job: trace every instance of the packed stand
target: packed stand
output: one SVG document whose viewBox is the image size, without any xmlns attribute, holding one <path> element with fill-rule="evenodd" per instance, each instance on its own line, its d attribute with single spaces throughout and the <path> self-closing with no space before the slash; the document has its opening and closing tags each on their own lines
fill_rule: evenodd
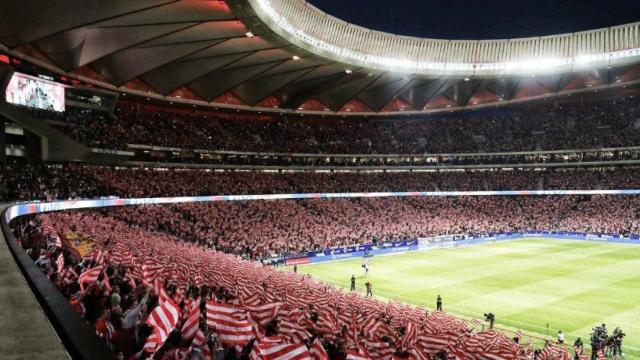
<svg viewBox="0 0 640 360">
<path fill-rule="evenodd" d="M 310 251 L 317 251 L 338 247 L 414 239 L 418 238 L 461 234 L 469 236 L 506 232 L 564 231 L 584 233 L 601 233 L 627 236 L 640 233 L 640 196 L 520 196 L 516 197 L 494 196 L 474 197 L 379 198 L 214 202 L 126 207 L 104 210 L 108 214 L 132 225 L 152 231 L 159 230 L 216 250 L 242 255 L 248 258 L 265 258 L 294 256 Z"/>
<path fill-rule="evenodd" d="M 72 163 L 67 164 L 29 165 L 23 162 L 8 162 L 0 173 L 0 200 L 45 200 L 79 198 L 93 198 L 103 196 L 136 197 L 187 196 L 237 194 L 310 193 L 355 192 L 426 191 L 526 190 L 603 189 L 640 189 L 640 168 L 626 167 L 602 169 L 586 169 L 529 171 L 525 170 L 426 172 L 337 172 L 333 173 L 315 172 L 216 171 L 175 169 L 150 169 L 146 168 L 90 166 Z"/>
<path fill-rule="evenodd" d="M 120 359 L 254 359 L 469 359 L 534 359 L 531 341 L 511 339 L 496 331 L 480 331 L 478 322 L 468 322 L 437 311 L 430 312 L 395 302 L 385 303 L 353 293 L 348 293 L 293 272 L 282 272 L 231 255 L 209 250 L 164 233 L 132 227 L 112 217 L 90 211 L 41 215 L 19 231 L 19 239 L 38 265 L 68 298 L 73 309 L 95 328 L 96 332 Z M 79 256 L 60 237 L 71 232 L 91 237 L 97 246 L 92 252 Z M 550 342 L 536 351 L 537 359 L 572 359 L 567 351 Z"/>
<path fill-rule="evenodd" d="M 4 163 L 0 170 L 0 201 L 29 200 L 51 200 L 77 198 L 95 198 L 110 193 L 101 181 L 96 181 L 93 177 L 87 176 L 87 172 L 91 173 L 92 169 L 85 171 L 82 167 L 72 164 L 64 165 L 33 165 L 23 161 L 8 162 Z"/>
<path fill-rule="evenodd" d="M 348 154 L 408 154 L 523 151 L 635 146 L 640 145 L 640 100 L 633 97 L 583 104 L 567 104 L 556 107 L 541 105 L 518 109 L 501 109 L 461 114 L 435 115 L 413 120 L 384 120 L 349 118 L 316 119 L 270 115 L 253 116 L 172 109 L 123 102 L 116 108 L 115 117 L 72 111 L 62 129 L 76 139 L 93 147 L 112 149 L 126 149 L 128 144 L 136 144 L 195 149 L 262 152 Z"/>
</svg>

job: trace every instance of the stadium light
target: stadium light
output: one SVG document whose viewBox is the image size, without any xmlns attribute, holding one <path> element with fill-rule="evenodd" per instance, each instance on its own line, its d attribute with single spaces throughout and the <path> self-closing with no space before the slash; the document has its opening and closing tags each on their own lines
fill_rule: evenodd
<svg viewBox="0 0 640 360">
<path fill-rule="evenodd" d="M 253 38 L 255 35 L 250 31 L 249 31 L 245 33 L 246 37 L 251 38 Z"/>
<path fill-rule="evenodd" d="M 295 61 L 301 60 L 300 59 L 300 57 L 296 55 L 295 55 L 291 58 Z"/>
<path fill-rule="evenodd" d="M 365 53 L 336 45 L 315 37 L 280 15 L 273 5 L 271 0 L 252 0 L 259 6 L 260 14 L 264 15 L 283 31 L 292 37 L 324 53 L 329 53 L 340 59 L 362 62 L 368 66 L 377 67 L 383 67 L 389 70 L 417 72 L 430 71 L 474 72 L 481 71 L 503 71 L 507 73 L 519 73 L 532 74 L 536 72 L 547 72 L 569 68 L 575 65 L 582 66 L 601 63 L 626 58 L 640 56 L 640 48 L 597 54 L 589 54 L 581 55 L 571 58 L 535 58 L 506 62 L 491 62 L 487 63 L 473 62 L 468 63 L 452 62 L 441 62 L 426 60 L 413 60 Z"/>
</svg>

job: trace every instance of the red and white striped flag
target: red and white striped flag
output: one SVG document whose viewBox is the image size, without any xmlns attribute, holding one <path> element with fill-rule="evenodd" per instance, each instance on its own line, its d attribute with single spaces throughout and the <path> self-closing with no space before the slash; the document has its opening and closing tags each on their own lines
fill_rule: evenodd
<svg viewBox="0 0 640 360">
<path fill-rule="evenodd" d="M 378 319 L 376 315 L 371 315 L 366 318 L 362 326 L 362 330 L 365 337 L 367 337 L 371 339 L 375 339 L 377 337 L 381 337 L 385 335 L 388 336 L 393 336 L 392 331 L 379 319 Z"/>
<path fill-rule="evenodd" d="M 417 335 L 415 344 L 417 348 L 423 352 L 428 354 L 433 355 L 444 349 L 446 349 L 449 345 L 449 341 L 447 337 L 443 336 L 434 335 L 426 334 L 422 334 L 418 336 Z"/>
<path fill-rule="evenodd" d="M 250 358 L 252 360 L 312 360 L 311 356 L 307 348 L 304 344 L 289 344 L 285 343 L 281 344 L 273 343 L 264 343 L 263 342 L 254 344 L 254 348 L 252 350 Z"/>
<path fill-rule="evenodd" d="M 254 306 L 258 306 L 260 303 L 260 296 L 258 292 L 252 292 L 246 296 L 245 295 L 242 299 L 242 303 L 245 305 Z M 246 290 L 248 290 L 248 288 L 242 288 L 241 291 Z"/>
<path fill-rule="evenodd" d="M 547 343 L 545 347 L 541 350 L 539 356 L 538 354 L 538 359 L 545 360 L 571 360 L 572 357 L 567 350 L 560 347 L 552 343 Z M 598 351 L 597 356 L 598 359 L 606 359 L 606 356 L 603 355 L 601 351 Z"/>
<path fill-rule="evenodd" d="M 278 327 L 278 331 L 287 337 L 290 341 L 295 343 L 299 342 L 303 342 L 310 338 L 311 338 L 312 334 L 301 326 L 293 322 L 283 319 L 279 321 Z"/>
<path fill-rule="evenodd" d="M 58 273 L 60 274 L 64 268 L 64 257 L 62 251 L 58 256 L 56 260 L 57 270 L 58 268 Z"/>
<path fill-rule="evenodd" d="M 242 319 L 246 317 L 246 313 L 245 311 L 226 304 L 217 303 L 212 301 L 206 301 L 206 308 L 207 326 L 211 328 L 215 327 L 217 319 L 222 316 L 227 317 L 233 317 L 238 319 Z"/>
<path fill-rule="evenodd" d="M 94 259 L 95 263 L 99 265 L 103 265 L 105 261 L 104 262 L 105 258 L 104 253 L 102 249 L 98 249 L 97 253 L 95 254 Z"/>
<path fill-rule="evenodd" d="M 206 338 L 202 329 L 198 328 L 197 332 L 191 345 L 189 349 L 191 354 L 196 347 L 201 349 L 205 359 L 210 360 L 212 359 L 211 351 L 209 346 L 206 342 Z"/>
<path fill-rule="evenodd" d="M 219 304 L 208 301 L 206 305 L 207 326 L 216 330 L 219 336 L 219 340 L 226 345 L 232 345 L 245 346 L 251 339 L 255 337 L 252 326 L 247 319 L 247 315 L 244 311 L 225 304 Z"/>
<path fill-rule="evenodd" d="M 326 352 L 319 339 L 317 338 L 316 338 L 313 343 L 309 351 L 312 359 L 315 360 L 329 360 L 328 354 Z"/>
<path fill-rule="evenodd" d="M 415 348 L 408 350 L 410 357 L 410 359 L 413 360 L 429 360 L 432 358 Z"/>
<path fill-rule="evenodd" d="M 368 352 L 361 347 L 359 347 L 357 352 L 349 351 L 347 354 L 346 360 L 372 360 L 369 355 Z"/>
<path fill-rule="evenodd" d="M 40 230 L 43 235 L 47 238 L 47 242 L 49 245 L 52 241 L 58 249 L 62 247 L 62 242 L 60 237 L 51 220 L 47 217 L 43 217 L 42 222 L 40 226 Z"/>
<path fill-rule="evenodd" d="M 195 335 L 199 329 L 200 315 L 201 315 L 200 308 L 200 302 L 193 304 L 186 320 L 182 327 L 181 332 L 185 339 L 192 339 Z"/>
<path fill-rule="evenodd" d="M 162 346 L 171 332 L 175 327 L 178 321 L 179 315 L 179 309 L 175 303 L 169 299 L 169 300 L 159 304 L 151 313 L 147 319 L 146 324 L 154 328 L 153 333 L 147 340 L 144 347 L 146 351 L 153 353 L 157 349 Z"/>
<path fill-rule="evenodd" d="M 125 249 L 115 249 L 111 252 L 113 252 L 112 261 L 116 264 L 121 265 L 119 264 L 126 265 L 132 265 L 133 261 L 133 258 L 131 252 Z"/>
<path fill-rule="evenodd" d="M 373 340 L 364 339 L 363 341 L 368 351 L 369 357 L 376 359 L 386 359 L 390 357 L 395 351 L 388 343 L 381 341 L 377 340 L 371 341 Z"/>
<path fill-rule="evenodd" d="M 263 326 L 270 322 L 277 316 L 278 312 L 282 305 L 282 303 L 271 303 L 258 306 L 244 306 L 245 309 L 251 314 L 253 319 L 260 325 Z"/>
<path fill-rule="evenodd" d="M 401 343 L 401 347 L 407 349 L 412 348 L 416 340 L 417 330 L 417 326 L 415 323 L 411 322 L 407 322 L 405 328 L 405 333 Z"/>
<path fill-rule="evenodd" d="M 88 285 L 94 284 L 97 280 L 100 274 L 103 270 L 102 266 L 99 266 L 92 268 L 85 271 L 79 276 L 78 282 L 82 291 L 84 292 L 84 285 L 86 284 L 90 284 Z"/>
<path fill-rule="evenodd" d="M 74 269 L 70 266 L 68 266 L 64 271 L 63 279 L 63 283 L 70 283 L 74 281 L 74 279 L 78 278 L 78 276 Z"/>
<path fill-rule="evenodd" d="M 159 297 L 159 301 L 166 301 L 169 297 L 166 293 L 165 289 L 164 288 L 164 282 L 158 275 L 153 282 L 153 288 L 152 286 L 153 293 L 157 295 Z"/>
<path fill-rule="evenodd" d="M 104 291 L 111 293 L 112 290 L 109 279 L 106 273 L 106 271 L 103 271 L 103 277 L 102 284 L 104 287 Z"/>
<path fill-rule="evenodd" d="M 161 347 L 164 342 L 161 338 L 161 336 L 159 332 L 154 328 L 152 334 L 147 338 L 143 347 L 143 350 L 148 353 L 151 354 L 155 353 L 156 350 L 160 347 Z"/>
<path fill-rule="evenodd" d="M 163 266 L 156 262 L 148 260 L 141 267 L 143 284 L 146 286 L 153 286 L 153 283 L 156 278 L 163 270 Z"/>
</svg>

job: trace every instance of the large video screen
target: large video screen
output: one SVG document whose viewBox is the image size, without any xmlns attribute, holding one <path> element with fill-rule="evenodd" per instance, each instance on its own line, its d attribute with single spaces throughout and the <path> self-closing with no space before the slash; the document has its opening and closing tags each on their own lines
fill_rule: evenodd
<svg viewBox="0 0 640 360">
<path fill-rule="evenodd" d="M 12 76 L 6 89 L 6 101 L 12 104 L 41 109 L 61 112 L 65 110 L 65 89 L 63 85 L 50 81 L 16 72 Z"/>
</svg>

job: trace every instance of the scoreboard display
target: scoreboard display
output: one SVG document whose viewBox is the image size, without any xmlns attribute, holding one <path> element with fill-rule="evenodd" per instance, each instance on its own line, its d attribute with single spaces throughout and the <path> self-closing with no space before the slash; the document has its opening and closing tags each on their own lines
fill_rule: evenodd
<svg viewBox="0 0 640 360">
<path fill-rule="evenodd" d="M 65 86 L 55 82 L 17 72 L 14 72 L 10 80 L 6 89 L 5 96 L 6 102 L 16 105 L 46 110 L 61 112 L 65 110 Z"/>
</svg>

